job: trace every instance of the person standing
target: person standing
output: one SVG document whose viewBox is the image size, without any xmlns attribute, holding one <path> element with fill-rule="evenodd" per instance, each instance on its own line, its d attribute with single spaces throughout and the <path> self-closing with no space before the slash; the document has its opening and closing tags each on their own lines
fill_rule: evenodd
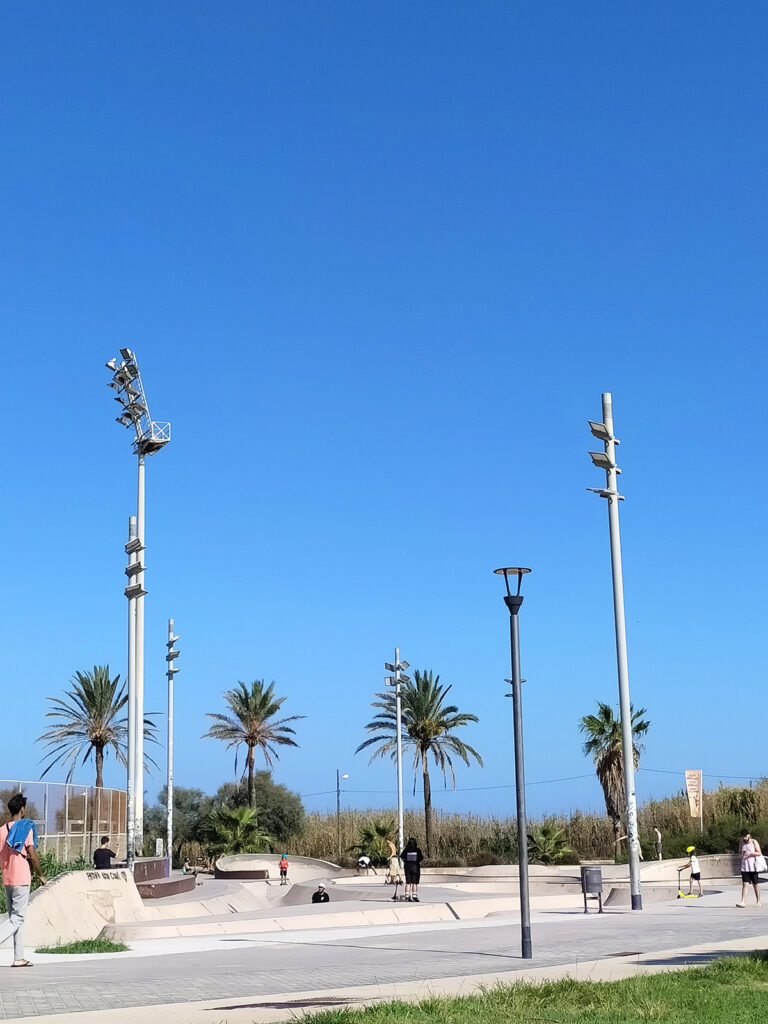
<svg viewBox="0 0 768 1024">
<path fill-rule="evenodd" d="M 689 868 L 691 872 L 689 880 L 689 896 L 692 892 L 693 882 L 696 881 L 698 885 L 699 896 L 703 895 L 701 880 L 701 876 L 699 860 L 695 853 L 695 846 L 689 846 L 686 850 L 690 858 L 688 864 L 684 865 L 682 870 Z"/>
<path fill-rule="evenodd" d="M 109 848 L 109 836 L 102 836 L 100 847 L 95 850 L 93 856 L 94 865 L 97 869 L 106 870 L 111 868 L 111 861 L 118 855 Z"/>
<path fill-rule="evenodd" d="M 740 846 L 742 889 L 740 901 L 735 906 L 744 908 L 749 885 L 753 885 L 757 907 L 761 906 L 760 892 L 758 887 L 759 881 L 759 872 L 766 869 L 766 863 L 761 850 L 760 844 L 753 838 L 748 830 L 742 830 Z"/>
<path fill-rule="evenodd" d="M 47 883 L 42 873 L 36 850 L 37 844 L 36 830 L 33 822 L 25 817 L 26 798 L 19 792 L 9 799 L 7 805 L 11 817 L 7 824 L 0 827 L 0 870 L 5 891 L 8 921 L 0 927 L 0 945 L 13 936 L 14 960 L 11 967 L 32 967 L 31 963 L 24 958 L 23 929 L 29 899 L 31 882 L 31 868 L 37 875 L 42 885 Z"/>
<path fill-rule="evenodd" d="M 286 854 L 282 853 L 279 863 L 280 884 L 284 885 L 288 884 L 288 873 L 289 863 Z"/>
<path fill-rule="evenodd" d="M 419 902 L 418 887 L 420 880 L 421 863 L 423 859 L 423 854 L 414 837 L 409 837 L 405 847 L 401 854 L 401 860 L 404 866 L 405 884 L 405 900 Z"/>
<path fill-rule="evenodd" d="M 658 861 L 662 861 L 662 834 L 657 825 L 653 825 L 652 828 L 655 835 L 655 842 L 654 846 Z"/>
</svg>

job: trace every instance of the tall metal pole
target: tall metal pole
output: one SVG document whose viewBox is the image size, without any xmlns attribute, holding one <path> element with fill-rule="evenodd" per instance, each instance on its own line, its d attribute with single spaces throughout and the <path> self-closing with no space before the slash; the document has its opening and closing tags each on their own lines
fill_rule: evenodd
<svg viewBox="0 0 768 1024">
<path fill-rule="evenodd" d="M 524 598 L 518 594 L 505 596 L 505 600 L 510 614 L 511 679 L 512 689 L 516 801 L 521 922 L 521 941 L 522 957 L 527 960 L 532 958 L 528 864 L 526 801 L 525 786 L 523 735 L 522 700 L 520 657 L 519 626 L 518 614 Z"/>
<path fill-rule="evenodd" d="M 144 749 L 144 592 L 136 598 L 136 637 L 135 641 L 136 689 L 135 711 L 136 725 L 135 801 L 136 808 L 135 841 L 140 856 L 143 854 Z M 145 455 L 139 451 L 138 458 L 137 504 L 137 536 L 141 544 L 141 558 L 144 559 L 145 541 Z M 143 590 L 144 580 L 144 569 L 137 574 L 136 580 Z"/>
<path fill-rule="evenodd" d="M 340 814 L 340 769 L 336 768 L 336 808 L 337 830 L 337 850 L 339 862 L 340 864 L 341 854 L 341 837 Z"/>
<path fill-rule="evenodd" d="M 169 865 L 169 872 L 172 868 L 173 842 L 173 704 L 174 698 L 173 687 L 174 665 L 170 655 L 173 648 L 174 638 L 174 621 L 171 617 L 168 621 L 168 650 L 169 650 L 167 675 L 168 687 L 167 732 L 167 838 L 166 842 Z"/>
<path fill-rule="evenodd" d="M 402 764 L 402 709 L 401 682 L 400 649 L 396 647 L 395 654 L 396 718 L 397 793 L 398 805 L 398 857 L 404 848 L 404 822 L 403 799 Z"/>
<path fill-rule="evenodd" d="M 602 393 L 603 420 L 608 436 L 604 443 L 610 466 L 606 469 L 611 559 L 621 728 L 628 839 L 631 905 L 632 910 L 642 910 L 642 901 L 640 882 L 640 851 L 637 822 L 632 715 L 630 699 L 622 566 L 618 503 L 617 475 L 615 453 L 615 443 L 611 393 Z"/>
<path fill-rule="evenodd" d="M 135 853 L 135 779 L 136 733 L 135 700 L 136 702 L 135 643 L 136 627 L 135 598 L 128 596 L 128 678 L 127 743 L 128 747 L 127 766 L 127 812 L 126 835 L 126 860 L 129 871 L 133 872 Z M 136 538 L 136 517 L 132 516 L 129 519 L 129 535 L 127 548 L 133 549 L 129 552 L 129 568 L 136 562 L 138 553 L 134 550 Z M 129 588 L 133 581 L 133 575 L 129 574 Z"/>
</svg>

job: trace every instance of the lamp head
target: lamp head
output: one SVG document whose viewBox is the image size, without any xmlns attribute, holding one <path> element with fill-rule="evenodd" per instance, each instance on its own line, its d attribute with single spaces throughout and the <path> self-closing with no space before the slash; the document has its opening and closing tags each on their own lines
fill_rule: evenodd
<svg viewBox="0 0 768 1024">
<path fill-rule="evenodd" d="M 507 592 L 507 596 L 512 596 L 509 583 L 510 577 L 517 577 L 517 584 L 516 595 L 520 594 L 521 585 L 523 576 L 531 572 L 531 568 L 517 567 L 496 568 L 493 573 L 504 577 Z"/>
</svg>

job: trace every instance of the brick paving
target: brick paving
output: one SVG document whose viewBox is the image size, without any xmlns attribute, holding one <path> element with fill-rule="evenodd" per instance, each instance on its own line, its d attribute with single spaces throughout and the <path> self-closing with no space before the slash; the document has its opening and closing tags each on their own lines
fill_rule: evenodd
<svg viewBox="0 0 768 1024">
<path fill-rule="evenodd" d="M 507 971 L 511 974 L 523 968 L 553 966 L 603 958 L 764 935 L 768 930 L 768 912 L 739 911 L 727 906 L 688 904 L 650 908 L 638 915 L 627 912 L 584 918 L 578 914 L 542 915 L 533 927 L 534 961 L 523 961 L 519 954 L 519 925 L 515 922 L 454 928 L 450 925 L 417 931 L 401 930 L 351 939 L 335 939 L 329 930 L 316 940 L 253 945 L 221 942 L 224 948 L 191 953 L 40 964 L 29 970 L 0 969 L 0 1020 L 12 1020 L 48 1014 L 246 997 L 264 997 L 310 990 L 335 990 L 351 986 L 385 984 Z"/>
</svg>

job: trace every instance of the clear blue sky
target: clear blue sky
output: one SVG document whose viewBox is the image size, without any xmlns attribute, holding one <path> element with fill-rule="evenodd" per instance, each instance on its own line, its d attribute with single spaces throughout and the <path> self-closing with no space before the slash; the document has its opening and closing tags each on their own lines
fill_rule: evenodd
<svg viewBox="0 0 768 1024">
<path fill-rule="evenodd" d="M 435 787 L 437 807 L 511 813 L 514 793 L 513 783 L 506 612 L 494 566 L 530 564 L 522 623 L 528 781 L 590 775 L 576 726 L 597 700 L 617 701 L 605 503 L 584 490 L 602 479 L 589 461 L 587 417 L 600 418 L 600 392 L 613 391 L 626 503 L 622 507 L 632 694 L 653 721 L 642 765 L 680 775 L 640 772 L 639 799 L 681 788 L 683 768 L 702 767 L 709 778 L 765 773 L 765 427 L 767 9 L 754 3 L 479 2 L 143 2 L 7 4 L 0 38 L 2 89 L 0 304 L 4 391 L 2 688 L 5 706 L 0 776 L 36 778 L 46 695 L 60 694 L 74 671 L 100 662 L 125 672 L 124 540 L 136 493 L 129 435 L 117 425 L 104 362 L 126 344 L 138 353 L 154 418 L 173 421 L 173 443 L 148 463 L 147 709 L 164 711 L 165 619 L 174 615 L 183 644 L 178 685 L 176 783 L 211 789 L 232 777 L 232 755 L 200 734 L 235 680 L 274 679 L 300 723 L 301 750 L 284 753 L 275 777 L 305 795 L 333 790 L 337 766 L 351 774 L 345 801 L 360 806 L 393 803 L 392 769 L 353 755 L 392 649 L 451 683 L 457 704 L 481 717 L 465 736 L 485 754 L 486 769 L 460 770 L 456 794 Z M 532 811 L 602 806 L 597 784 L 590 778 L 529 787 Z M 334 797 L 321 794 L 306 806 L 331 807 Z M 124 779 L 110 760 L 107 784 Z"/>
</svg>

